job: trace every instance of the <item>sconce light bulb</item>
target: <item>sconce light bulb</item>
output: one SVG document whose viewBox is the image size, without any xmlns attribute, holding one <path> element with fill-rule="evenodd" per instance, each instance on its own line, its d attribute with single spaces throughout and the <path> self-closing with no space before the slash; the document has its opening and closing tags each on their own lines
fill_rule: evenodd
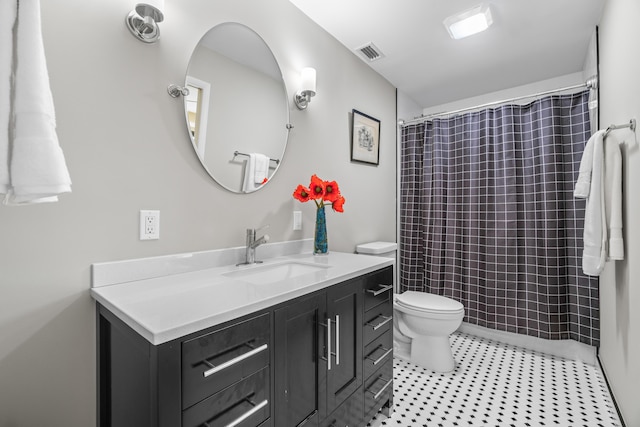
<svg viewBox="0 0 640 427">
<path fill-rule="evenodd" d="M 312 97 L 316 95 L 316 70 L 310 67 L 306 67 L 301 70 L 301 87 L 299 91 L 295 94 L 294 99 L 296 105 L 298 109 L 302 110 L 306 109 Z"/>
</svg>

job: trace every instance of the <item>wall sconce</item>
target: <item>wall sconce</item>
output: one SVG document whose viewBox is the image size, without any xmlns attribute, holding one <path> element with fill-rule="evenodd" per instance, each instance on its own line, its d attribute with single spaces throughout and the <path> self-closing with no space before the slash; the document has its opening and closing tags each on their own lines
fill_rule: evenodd
<svg viewBox="0 0 640 427">
<path fill-rule="evenodd" d="M 139 40 L 146 43 L 154 43 L 160 38 L 160 30 L 157 24 L 163 21 L 164 17 L 162 10 L 164 6 L 164 0 L 147 0 L 146 3 L 138 3 L 126 18 L 126 22 L 127 26 L 133 35 Z"/>
<path fill-rule="evenodd" d="M 316 70 L 310 67 L 306 67 L 301 70 L 301 87 L 299 91 L 294 95 L 294 101 L 298 109 L 302 110 L 306 109 L 311 100 L 311 96 L 312 97 L 316 95 Z"/>
</svg>

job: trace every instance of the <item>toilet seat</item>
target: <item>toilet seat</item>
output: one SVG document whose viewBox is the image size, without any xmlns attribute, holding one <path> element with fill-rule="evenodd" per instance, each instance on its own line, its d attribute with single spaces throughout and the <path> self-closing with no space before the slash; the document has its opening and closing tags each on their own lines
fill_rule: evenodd
<svg viewBox="0 0 640 427">
<path fill-rule="evenodd" d="M 407 291 L 403 293 L 396 295 L 396 304 L 402 307 L 413 310 L 425 313 L 442 314 L 456 314 L 464 312 L 464 307 L 461 303 L 450 298 L 434 294 L 414 291 Z"/>
</svg>

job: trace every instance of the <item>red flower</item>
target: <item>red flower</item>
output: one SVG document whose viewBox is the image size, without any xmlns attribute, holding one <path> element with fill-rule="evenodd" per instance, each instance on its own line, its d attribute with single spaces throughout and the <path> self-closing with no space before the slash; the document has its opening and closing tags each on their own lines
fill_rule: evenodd
<svg viewBox="0 0 640 427">
<path fill-rule="evenodd" d="M 306 202 L 310 200 L 310 190 L 302 185 L 298 185 L 293 194 L 294 198 L 295 198 L 301 202 Z"/>
<path fill-rule="evenodd" d="M 325 192 L 323 200 L 334 203 L 332 202 L 336 201 L 340 196 L 341 198 L 340 191 L 338 185 L 336 181 L 325 181 L 324 184 L 325 188 Z"/>
<path fill-rule="evenodd" d="M 318 177 L 314 174 L 311 178 L 311 182 L 309 188 L 311 192 L 311 199 L 323 199 L 325 192 L 325 182 Z"/>
<path fill-rule="evenodd" d="M 340 196 L 336 199 L 336 200 L 332 202 L 332 207 L 334 211 L 342 213 L 343 211 L 344 213 L 343 206 L 346 200 L 344 197 Z"/>
<path fill-rule="evenodd" d="M 325 206 L 325 202 L 331 203 L 334 211 L 339 212 L 344 212 L 343 207 L 345 199 L 340 193 L 338 185 L 336 181 L 324 181 L 314 174 L 311 178 L 311 182 L 308 189 L 302 185 L 298 185 L 293 194 L 294 198 L 302 202 L 306 202 L 313 199 L 318 209 Z"/>
</svg>

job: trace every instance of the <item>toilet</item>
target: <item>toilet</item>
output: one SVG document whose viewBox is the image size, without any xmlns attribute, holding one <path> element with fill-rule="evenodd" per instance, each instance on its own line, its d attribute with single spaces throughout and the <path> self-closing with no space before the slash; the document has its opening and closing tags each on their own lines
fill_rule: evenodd
<svg viewBox="0 0 640 427">
<path fill-rule="evenodd" d="M 413 291 L 407 291 L 401 294 L 395 294 L 397 288 L 397 271 L 394 280 L 394 296 L 393 313 L 394 335 L 394 356 L 409 360 L 415 364 L 434 371 L 443 373 L 453 371 L 455 365 L 448 336 L 459 328 L 464 317 L 464 306 L 459 302 L 447 297 L 428 293 Z M 373 242 L 356 246 L 356 253 L 363 254 L 396 258 L 397 244 L 386 242 Z"/>
<path fill-rule="evenodd" d="M 464 316 L 464 306 L 459 302 L 446 297 L 428 293 L 412 291 L 407 291 L 394 297 L 394 340 L 410 344 L 410 351 L 409 360 L 413 363 L 436 372 L 450 372 L 456 367 L 453 357 L 449 340 L 449 335 L 457 330 L 461 324 Z"/>
</svg>

